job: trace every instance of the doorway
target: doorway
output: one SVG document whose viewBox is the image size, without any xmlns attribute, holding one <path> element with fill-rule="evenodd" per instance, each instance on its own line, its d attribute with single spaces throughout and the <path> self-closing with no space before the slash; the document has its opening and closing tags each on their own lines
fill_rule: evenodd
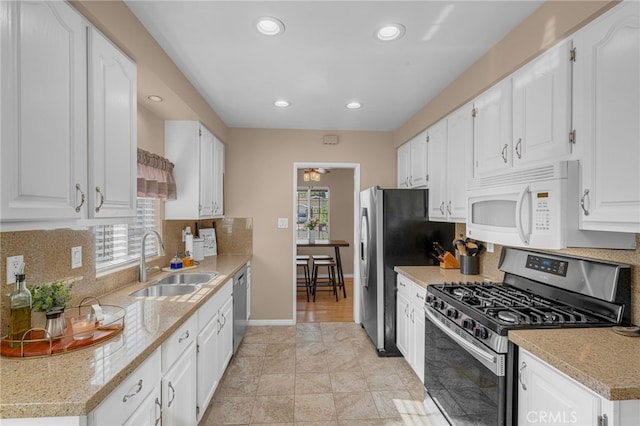
<svg viewBox="0 0 640 426">
<path fill-rule="evenodd" d="M 337 308 L 334 295 L 333 304 L 329 303 L 331 293 L 323 295 L 321 300 L 319 291 L 314 306 L 312 295 L 307 305 L 304 290 L 299 294 L 296 280 L 299 273 L 295 260 L 296 253 L 312 253 L 315 249 L 298 249 L 297 243 L 301 236 L 298 216 L 308 218 L 309 214 L 314 214 L 308 208 L 306 214 L 299 212 L 299 189 L 312 191 L 308 187 L 324 188 L 328 191 L 329 218 L 325 238 L 333 240 L 344 240 L 350 243 L 348 247 L 340 249 L 347 293 L 347 299 L 339 298 L 341 306 L 337 309 L 336 318 L 360 323 L 360 296 L 357 290 L 359 285 L 358 239 L 359 231 L 360 163 L 295 162 L 293 166 L 293 216 L 296 220 L 291 232 L 293 252 L 292 263 L 293 323 L 298 322 L 298 300 L 305 301 L 300 306 L 304 309 L 313 309 L 319 312 Z M 324 172 L 320 174 L 319 180 L 304 180 L 301 176 L 304 171 L 309 169 L 320 170 Z M 324 311 L 323 315 L 315 316 L 320 321 L 332 313 Z M 315 321 L 314 317 L 306 317 L 303 321 Z M 320 248 L 318 253 L 324 253 L 328 248 Z M 349 304 L 347 313 L 345 315 L 345 302 Z M 348 192 L 344 194 L 346 187 Z"/>
</svg>

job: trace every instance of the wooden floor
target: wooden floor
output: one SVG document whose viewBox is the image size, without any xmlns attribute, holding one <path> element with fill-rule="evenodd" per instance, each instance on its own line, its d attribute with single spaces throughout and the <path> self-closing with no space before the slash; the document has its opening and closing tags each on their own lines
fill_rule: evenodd
<svg viewBox="0 0 640 426">
<path fill-rule="evenodd" d="M 317 291 L 315 304 L 311 296 L 310 302 L 306 302 L 306 295 L 303 288 L 299 289 L 297 296 L 297 323 L 303 323 L 326 322 L 353 322 L 353 278 L 345 278 L 345 283 L 347 294 L 346 300 L 340 290 L 339 301 L 336 303 L 335 296 L 329 291 Z"/>
</svg>

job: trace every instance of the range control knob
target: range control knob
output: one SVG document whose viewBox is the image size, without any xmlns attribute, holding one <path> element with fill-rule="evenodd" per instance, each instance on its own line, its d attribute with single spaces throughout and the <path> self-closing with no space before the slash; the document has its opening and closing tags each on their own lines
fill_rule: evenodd
<svg viewBox="0 0 640 426">
<path fill-rule="evenodd" d="M 483 339 L 487 339 L 488 337 L 488 333 L 487 329 L 481 326 L 479 326 L 474 329 L 474 333 L 473 333 L 476 338 Z"/>
<path fill-rule="evenodd" d="M 476 324 L 474 320 L 469 318 L 467 318 L 462 321 L 462 327 L 465 329 L 469 330 L 473 330 Z"/>
<path fill-rule="evenodd" d="M 459 314 L 458 310 L 457 310 L 453 308 L 448 308 L 446 311 L 446 316 L 451 318 L 456 319 L 458 318 Z"/>
<path fill-rule="evenodd" d="M 435 297 L 431 295 L 427 295 L 426 299 L 425 300 L 427 304 L 431 304 L 435 298 Z"/>
</svg>

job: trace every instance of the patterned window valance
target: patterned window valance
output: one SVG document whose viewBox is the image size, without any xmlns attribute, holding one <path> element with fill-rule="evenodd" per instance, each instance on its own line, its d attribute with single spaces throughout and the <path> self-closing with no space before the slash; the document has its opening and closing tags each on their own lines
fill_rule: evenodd
<svg viewBox="0 0 640 426">
<path fill-rule="evenodd" d="M 174 164 L 165 158 L 141 149 L 137 149 L 137 197 L 157 198 L 165 200 L 177 200 L 177 195 L 176 184 L 173 175 Z"/>
</svg>

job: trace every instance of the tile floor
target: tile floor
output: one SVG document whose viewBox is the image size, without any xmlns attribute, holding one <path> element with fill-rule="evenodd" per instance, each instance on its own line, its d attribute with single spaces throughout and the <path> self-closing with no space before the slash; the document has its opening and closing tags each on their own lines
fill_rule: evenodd
<svg viewBox="0 0 640 426">
<path fill-rule="evenodd" d="M 422 384 L 404 358 L 379 358 L 370 340 L 360 325 L 353 323 L 301 323 L 294 326 L 249 327 L 243 341 L 226 372 L 200 425 L 258 425 L 262 424 L 295 425 L 441 425 L 431 415 L 425 415 L 423 405 L 424 392 Z"/>
</svg>

